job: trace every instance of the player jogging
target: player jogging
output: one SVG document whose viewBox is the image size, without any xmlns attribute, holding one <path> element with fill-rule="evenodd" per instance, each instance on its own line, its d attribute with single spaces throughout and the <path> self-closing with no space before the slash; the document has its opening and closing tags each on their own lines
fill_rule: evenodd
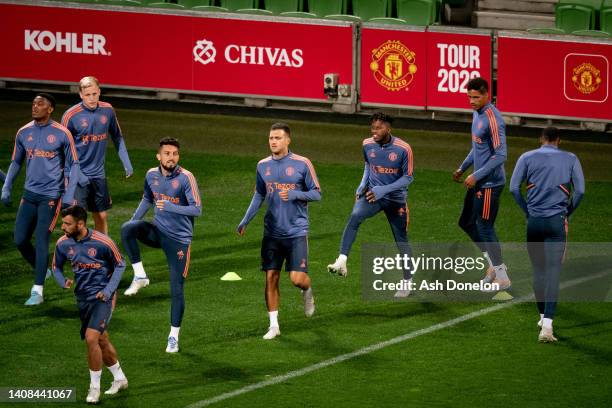
<svg viewBox="0 0 612 408">
<path fill-rule="evenodd" d="M 396 243 L 401 253 L 406 255 L 411 256 L 407 230 L 409 222 L 409 210 L 407 204 L 407 187 L 413 182 L 413 154 L 409 144 L 391 134 L 392 117 L 383 113 L 374 113 L 370 119 L 372 137 L 363 140 L 364 173 L 361 182 L 356 191 L 356 200 L 342 236 L 339 255 L 333 264 L 328 265 L 328 271 L 345 277 L 348 273 L 347 264 L 347 259 L 361 223 L 384 210 Z M 405 297 L 409 295 L 410 289 L 396 291 L 395 297 Z M 404 280 L 409 281 L 412 277 L 410 269 L 405 269 L 404 274 Z"/>
<path fill-rule="evenodd" d="M 533 268 L 533 285 L 540 319 L 537 325 L 542 327 L 538 337 L 540 342 L 554 342 L 558 340 L 553 333 L 553 322 L 559 290 L 559 280 L 567 239 L 568 218 L 577 208 L 585 192 L 585 182 L 580 162 L 575 154 L 558 149 L 560 138 L 557 128 L 549 127 L 543 130 L 540 140 L 542 147 L 522 154 L 516 164 L 510 183 L 510 190 L 519 205 L 527 216 L 527 232 L 528 250 Z M 523 198 L 520 187 L 526 181 L 527 201 Z"/>
<path fill-rule="evenodd" d="M 25 260 L 34 268 L 35 277 L 30 296 L 24 305 L 31 306 L 43 303 L 43 286 L 48 270 L 49 240 L 56 223 L 63 202 L 72 201 L 76 184 L 80 175 L 76 149 L 71 133 L 63 126 L 50 118 L 55 106 L 55 100 L 52 95 L 45 93 L 38 93 L 32 102 L 32 121 L 19 129 L 16 136 L 12 159 L 2 190 L 1 200 L 7 207 L 10 203 L 12 186 L 25 161 L 26 175 L 23 195 L 18 209 L 15 223 L 14 242 Z M 65 167 L 71 168 L 68 186 L 65 191 Z M 35 234 L 35 247 L 30 241 Z"/>
<path fill-rule="evenodd" d="M 100 383 L 103 363 L 113 375 L 113 382 L 105 394 L 112 395 L 128 387 L 128 381 L 120 366 L 115 348 L 109 339 L 108 326 L 112 313 L 112 301 L 125 268 L 125 263 L 116 244 L 107 236 L 98 231 L 90 230 L 86 227 L 87 212 L 82 207 L 74 206 L 62 210 L 62 231 L 66 234 L 57 241 L 53 262 L 53 270 L 56 281 L 62 288 L 69 289 L 76 280 L 75 291 L 81 322 L 81 338 L 87 342 L 90 386 L 86 399 L 87 403 L 95 404 L 99 402 L 100 394 Z M 65 279 L 63 272 L 63 268 L 66 261 L 70 262 L 75 279 Z"/>
<path fill-rule="evenodd" d="M 183 287 L 189 268 L 194 222 L 194 218 L 201 215 L 201 201 L 196 180 L 192 173 L 178 165 L 180 144 L 178 139 L 167 137 L 160 140 L 157 156 L 160 166 L 149 169 L 145 177 L 143 197 L 131 220 L 123 224 L 121 230 L 122 242 L 134 270 L 134 279 L 124 294 L 129 296 L 134 295 L 142 288 L 148 286 L 149 282 L 142 263 L 138 241 L 148 246 L 162 249 L 166 256 L 170 273 L 171 305 L 171 325 L 166 352 L 174 353 L 179 351 L 179 333 L 185 307 Z M 155 213 L 152 223 L 141 220 L 153 205 Z"/>
<path fill-rule="evenodd" d="M 272 154 L 258 163 L 256 173 L 256 185 L 253 197 L 244 217 L 236 229 L 239 234 L 244 236 L 247 226 L 257 213 L 263 202 L 267 202 L 267 209 L 264 219 L 264 232 L 261 249 L 262 269 L 266 274 L 265 298 L 269 316 L 269 330 L 262 338 L 269 340 L 280 335 L 278 316 L 280 297 L 279 286 L 280 272 L 284 263 L 293 285 L 301 289 L 304 305 L 304 312 L 307 317 L 312 316 L 315 310 L 314 300 L 310 278 L 308 274 L 308 202 L 321 200 L 320 186 L 313 166 L 309 159 L 298 155 L 290 151 L 291 133 L 289 126 L 284 123 L 276 123 L 271 126 L 269 134 L 269 146 Z"/>
<path fill-rule="evenodd" d="M 112 201 L 108 188 L 105 173 L 105 162 L 108 138 L 111 137 L 124 168 L 126 177 L 130 177 L 133 172 L 126 146 L 114 109 L 109 103 L 100 101 L 100 90 L 98 80 L 92 76 L 88 76 L 81 79 L 79 83 L 79 92 L 82 102 L 69 108 L 62 117 L 62 125 L 68 128 L 74 137 L 82 173 L 87 176 L 80 181 L 75 193 L 76 204 L 91 211 L 94 221 L 95 229 L 108 235 L 107 211 L 112 207 Z"/>
<path fill-rule="evenodd" d="M 474 172 L 466 177 L 463 183 L 467 191 L 465 196 L 463 209 L 459 221 L 459 225 L 482 251 L 489 264 L 486 274 L 481 283 L 495 283 L 500 290 L 510 289 L 511 285 L 506 266 L 503 262 L 501 248 L 494 226 L 499 207 L 500 198 L 506 181 L 504 167 L 507 154 L 505 130 L 505 124 L 499 110 L 489 102 L 488 83 L 482 78 L 474 78 L 468 82 L 467 87 L 470 104 L 473 109 L 472 134 L 472 148 L 461 165 L 453 174 L 453 180 L 461 183 L 461 177 L 468 168 L 473 166 Z"/>
</svg>

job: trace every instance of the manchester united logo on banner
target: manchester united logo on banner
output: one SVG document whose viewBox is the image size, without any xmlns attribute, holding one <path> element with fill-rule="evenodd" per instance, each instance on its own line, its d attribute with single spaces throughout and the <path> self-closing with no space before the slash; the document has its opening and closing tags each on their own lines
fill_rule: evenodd
<svg viewBox="0 0 612 408">
<path fill-rule="evenodd" d="M 390 91 L 398 91 L 408 87 L 412 82 L 417 71 L 417 66 L 415 63 L 415 53 L 399 41 L 395 40 L 385 41 L 380 47 L 372 50 L 372 60 L 370 67 L 377 82 Z"/>
<path fill-rule="evenodd" d="M 573 69 L 572 81 L 574 85 L 581 93 L 586 94 L 590 94 L 594 92 L 598 89 L 600 85 L 602 80 L 600 76 L 601 71 L 596 68 L 590 63 L 583 63 Z"/>
<path fill-rule="evenodd" d="M 565 56 L 565 74 L 564 89 L 566 98 L 573 101 L 590 102 L 603 102 L 608 99 L 609 68 L 608 61 L 604 56 L 588 54 L 576 54 L 572 53 Z"/>
</svg>

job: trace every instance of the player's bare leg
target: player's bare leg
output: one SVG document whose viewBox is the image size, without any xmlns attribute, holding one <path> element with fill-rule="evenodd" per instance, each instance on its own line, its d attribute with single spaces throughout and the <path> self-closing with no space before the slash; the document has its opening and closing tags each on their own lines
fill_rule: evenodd
<svg viewBox="0 0 612 408">
<path fill-rule="evenodd" d="M 278 312 L 280 296 L 279 286 L 280 270 L 268 270 L 266 273 L 266 281 L 265 296 L 270 322 L 270 326 L 268 332 L 263 337 L 264 339 L 269 340 L 274 338 L 280 334 L 278 319 Z"/>
<path fill-rule="evenodd" d="M 100 394 L 100 384 L 102 364 L 103 361 L 102 350 L 100 346 L 100 332 L 94 329 L 88 328 L 85 334 L 85 338 L 88 350 L 88 362 L 90 373 L 90 378 L 91 380 L 86 402 L 92 404 L 96 404 L 99 402 Z"/>
<path fill-rule="evenodd" d="M 306 317 L 311 317 L 314 313 L 315 309 L 314 298 L 311 285 L 311 280 L 308 274 L 304 272 L 296 271 L 291 271 L 289 275 L 293 285 L 301 289 L 303 298 L 304 306 L 304 312 Z"/>
<path fill-rule="evenodd" d="M 108 332 L 104 332 L 99 339 L 99 344 L 102 351 L 102 355 L 103 361 L 106 366 L 113 375 L 114 380 L 111 384 L 111 387 L 104 394 L 113 395 L 124 389 L 128 389 L 128 381 L 119 364 L 116 351 L 109 338 Z"/>
<path fill-rule="evenodd" d="M 92 212 L 92 216 L 94 221 L 94 229 L 105 234 L 106 235 L 108 235 L 108 227 L 107 214 L 106 210 L 101 212 Z"/>
</svg>

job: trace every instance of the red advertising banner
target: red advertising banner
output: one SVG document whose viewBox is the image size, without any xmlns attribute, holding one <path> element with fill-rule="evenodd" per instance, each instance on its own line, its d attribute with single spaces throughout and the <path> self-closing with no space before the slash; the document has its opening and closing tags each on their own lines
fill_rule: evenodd
<svg viewBox="0 0 612 408">
<path fill-rule="evenodd" d="M 587 42 L 581 38 L 579 43 L 567 40 L 515 37 L 500 35 L 498 42 L 498 66 L 497 105 L 503 113 L 540 116 L 565 117 L 583 119 L 612 120 L 612 98 L 610 98 L 610 61 L 612 61 L 612 41 L 599 41 Z"/>
<path fill-rule="evenodd" d="M 361 65 L 360 88 L 361 101 L 363 105 L 383 106 L 388 105 L 425 109 L 426 99 L 426 34 L 424 29 L 416 28 L 405 29 L 363 25 L 361 33 Z"/>
<path fill-rule="evenodd" d="M 328 101 L 323 92 L 323 78 L 325 73 L 337 73 L 341 83 L 353 84 L 353 28 L 348 22 L 331 22 L 327 25 L 277 21 L 264 21 L 227 16 L 218 18 L 148 12 L 115 11 L 85 8 L 0 4 L 0 33 L 3 61 L 0 65 L 0 78 L 28 79 L 62 82 L 76 82 L 85 75 L 96 75 L 105 85 L 202 92 L 207 93 Z"/>
<path fill-rule="evenodd" d="M 492 38 L 489 32 L 459 30 L 446 32 L 428 30 L 427 38 L 427 109 L 471 110 L 468 102 L 466 85 L 470 79 L 477 77 L 485 78 L 491 85 Z"/>
</svg>

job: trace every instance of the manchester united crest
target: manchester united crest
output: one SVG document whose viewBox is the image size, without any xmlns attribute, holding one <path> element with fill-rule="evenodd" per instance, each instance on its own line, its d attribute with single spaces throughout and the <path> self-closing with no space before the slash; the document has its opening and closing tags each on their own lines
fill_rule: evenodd
<svg viewBox="0 0 612 408">
<path fill-rule="evenodd" d="M 587 95 L 597 91 L 602 81 L 600 70 L 595 67 L 591 63 L 585 62 L 572 69 L 572 82 L 577 90 L 583 94 Z"/>
<path fill-rule="evenodd" d="M 415 58 L 416 54 L 398 40 L 389 40 L 377 48 L 372 50 L 372 60 L 370 67 L 377 82 L 390 91 L 397 91 L 407 88 L 412 82 L 417 71 L 417 66 L 415 62 Z"/>
<path fill-rule="evenodd" d="M 47 137 L 47 141 L 50 145 L 51 144 L 55 143 L 56 139 L 56 138 L 53 134 L 49 134 Z"/>
<path fill-rule="evenodd" d="M 393 162 L 397 160 L 398 156 L 395 152 L 391 152 L 388 156 L 389 160 Z"/>
<path fill-rule="evenodd" d="M 179 186 L 179 181 L 177 180 L 173 180 L 171 184 L 172 186 L 172 188 L 176 190 Z"/>
<path fill-rule="evenodd" d="M 93 258 L 94 257 L 96 256 L 97 252 L 95 248 L 89 248 L 87 252 L 89 256 Z"/>
<path fill-rule="evenodd" d="M 295 169 L 292 167 L 290 166 L 286 168 L 285 172 L 287 176 L 291 176 L 295 173 Z"/>
<path fill-rule="evenodd" d="M 108 120 L 106 115 L 101 115 L 100 117 L 100 121 L 103 125 L 106 124 Z"/>
</svg>

